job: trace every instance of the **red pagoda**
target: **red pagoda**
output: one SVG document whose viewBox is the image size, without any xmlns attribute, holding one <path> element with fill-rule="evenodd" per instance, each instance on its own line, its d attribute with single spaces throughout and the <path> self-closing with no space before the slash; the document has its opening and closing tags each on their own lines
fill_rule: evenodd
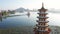
<svg viewBox="0 0 60 34">
<path fill-rule="evenodd" d="M 36 18 L 38 18 L 37 22 L 39 23 L 35 25 L 37 26 L 34 28 L 34 34 L 49 34 L 51 30 L 50 29 L 48 26 L 48 22 L 50 22 L 45 19 L 49 18 L 45 16 L 49 13 L 46 13 L 47 9 L 44 8 L 44 4 L 42 2 L 42 8 L 37 10 L 40 12 L 38 14 L 40 15 Z"/>
</svg>

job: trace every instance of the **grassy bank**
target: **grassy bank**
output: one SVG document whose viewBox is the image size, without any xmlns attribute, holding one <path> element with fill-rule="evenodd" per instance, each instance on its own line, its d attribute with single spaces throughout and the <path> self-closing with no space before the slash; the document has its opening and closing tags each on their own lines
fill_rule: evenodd
<svg viewBox="0 0 60 34">
<path fill-rule="evenodd" d="M 23 26 L 21 27 L 14 27 L 6 29 L 0 29 L 0 34 L 33 34 L 33 26 Z M 54 29 L 56 27 L 54 26 L 50 26 L 51 29 Z M 60 27 L 59 28 L 60 30 Z"/>
</svg>

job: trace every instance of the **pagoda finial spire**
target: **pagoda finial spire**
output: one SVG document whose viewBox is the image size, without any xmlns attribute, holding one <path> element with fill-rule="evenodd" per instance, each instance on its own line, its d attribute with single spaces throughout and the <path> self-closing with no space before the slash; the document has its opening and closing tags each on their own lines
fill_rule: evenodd
<svg viewBox="0 0 60 34">
<path fill-rule="evenodd" d="M 44 8 L 44 3 L 42 1 L 42 8 Z"/>
</svg>

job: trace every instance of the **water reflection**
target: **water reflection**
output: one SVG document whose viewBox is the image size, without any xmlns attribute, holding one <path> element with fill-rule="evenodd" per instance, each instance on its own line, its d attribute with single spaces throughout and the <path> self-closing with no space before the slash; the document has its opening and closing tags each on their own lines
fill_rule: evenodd
<svg viewBox="0 0 60 34">
<path fill-rule="evenodd" d="M 7 18 L 7 16 L 0 16 L 0 21 L 2 22 L 4 18 L 5 20 Z"/>
<path fill-rule="evenodd" d="M 0 15 L 0 20 L 2 23 L 3 19 L 5 19 L 11 17 L 22 16 L 28 15 L 26 16 L 30 17 L 30 12 L 27 13 L 25 14 L 26 13 L 21 14 L 20 12 L 20 14 L 16 14 L 4 15 L 5 16 Z"/>
<path fill-rule="evenodd" d="M 13 15 L 5 16 L 1 17 L 0 15 L 0 22 L 1 20 L 0 25 L 2 22 L 4 26 L 6 22 L 6 25 L 11 24 L 15 25 L 15 27 L 18 23 L 21 27 L 21 23 L 23 26 L 24 24 L 29 25 L 27 24 L 34 25 L 35 25 L 37 18 L 36 17 L 38 16 L 37 12 L 28 12 L 21 14 L 21 13 L 18 15 Z M 59 17 L 60 14 L 50 13 L 48 14 L 49 20 L 48 18 L 49 23 L 47 24 L 52 25 L 56 25 L 60 26 L 60 20 L 59 22 L 60 15 Z"/>
<path fill-rule="evenodd" d="M 0 20 L 2 23 L 2 17 L 0 15 Z"/>
<path fill-rule="evenodd" d="M 30 12 L 27 12 L 27 16 L 30 17 Z"/>
</svg>

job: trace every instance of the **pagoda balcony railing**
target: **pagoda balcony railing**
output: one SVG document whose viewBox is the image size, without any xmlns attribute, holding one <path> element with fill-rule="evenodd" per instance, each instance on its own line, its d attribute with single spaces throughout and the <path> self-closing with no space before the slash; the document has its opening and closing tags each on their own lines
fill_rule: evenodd
<svg viewBox="0 0 60 34">
<path fill-rule="evenodd" d="M 36 24 L 36 26 L 41 27 L 48 27 L 48 25 L 40 25 Z"/>
<path fill-rule="evenodd" d="M 36 13 L 39 14 L 49 14 L 47 13 L 43 13 L 45 12 L 41 13 Z"/>
<path fill-rule="evenodd" d="M 50 21 L 43 21 L 35 20 L 38 22 L 42 22 L 46 23 Z"/>
<path fill-rule="evenodd" d="M 50 17 L 39 16 L 36 18 L 48 18 Z"/>
<path fill-rule="evenodd" d="M 46 30 L 40 30 L 38 29 L 39 32 L 46 32 Z"/>
</svg>

